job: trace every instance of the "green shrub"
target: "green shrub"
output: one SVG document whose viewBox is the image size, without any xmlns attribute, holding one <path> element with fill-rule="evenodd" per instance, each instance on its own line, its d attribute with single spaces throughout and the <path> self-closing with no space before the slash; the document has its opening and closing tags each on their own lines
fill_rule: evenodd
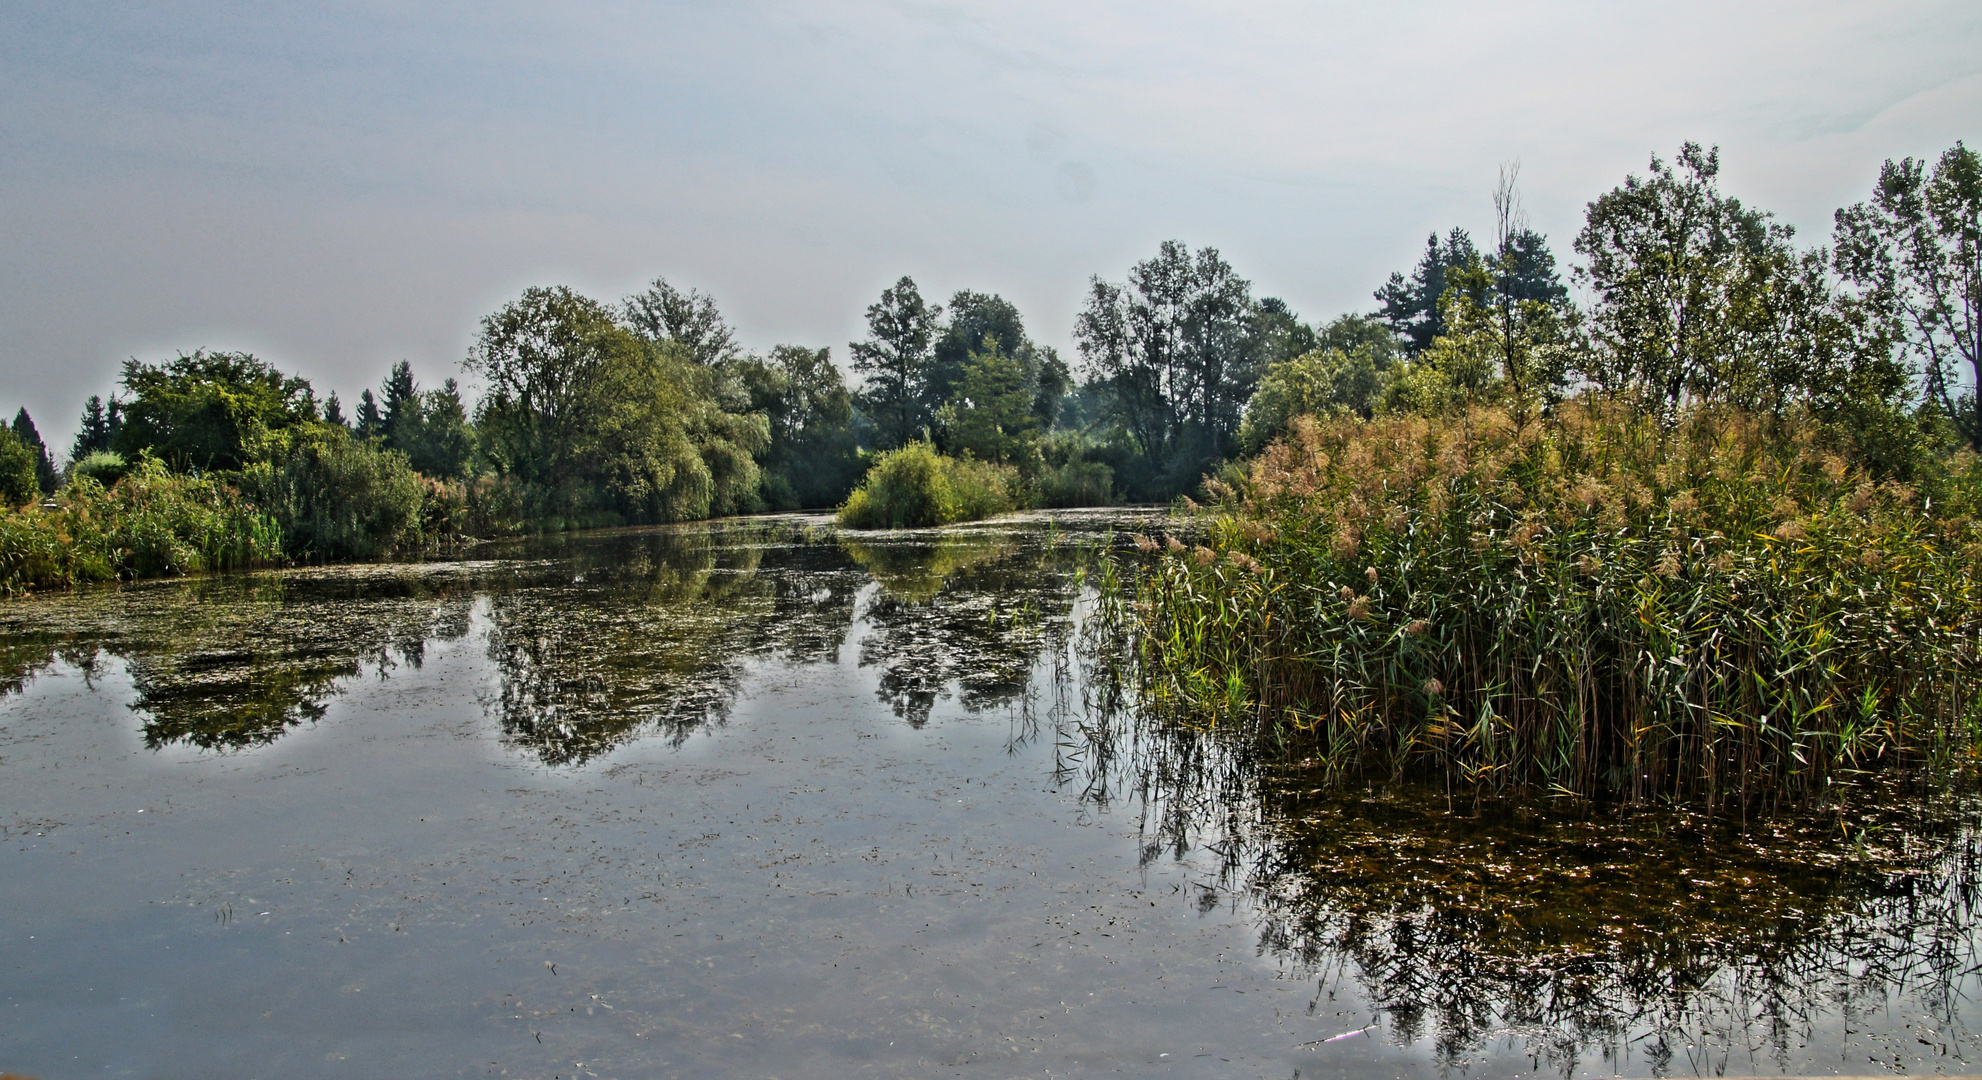
<svg viewBox="0 0 1982 1080">
<path fill-rule="evenodd" d="M 88 477 L 106 488 L 114 484 L 128 472 L 130 466 L 121 454 L 107 450 L 99 450 L 90 453 L 74 464 L 71 470 L 71 477 Z"/>
<path fill-rule="evenodd" d="M 326 560 L 371 558 L 422 542 L 422 516 L 427 494 L 425 480 L 413 471 L 405 455 L 356 438 L 341 426 L 319 424 L 294 429 L 266 462 L 257 463 L 244 472 L 244 485 L 277 521 L 291 556 Z"/>
<path fill-rule="evenodd" d="M 244 498 L 237 489 L 212 479 L 177 476 L 146 455 L 131 466 L 125 478 L 107 490 L 89 475 L 78 476 L 57 496 L 54 510 L 33 505 L 0 514 L 0 593 L 15 594 L 29 589 L 112 579 L 167 576 L 269 563 L 281 558 L 280 533 L 274 521 Z"/>
<path fill-rule="evenodd" d="M 526 531 L 530 519 L 528 493 L 524 484 L 511 477 L 496 477 L 484 476 L 461 485 L 466 509 L 466 534 L 481 537 L 516 535 Z"/>
<path fill-rule="evenodd" d="M 928 443 L 918 442 L 881 455 L 839 512 L 839 522 L 850 527 L 867 529 L 924 527 L 985 518 L 1012 510 L 1016 471 L 1007 466 L 941 456 Z"/>
<path fill-rule="evenodd" d="M 1778 425 L 1737 413 L 1693 412 L 1671 427 L 1625 411 L 1572 402 L 1555 422 L 1518 425 L 1504 412 L 1481 409 L 1443 419 L 1300 420 L 1222 496 L 1204 544 L 1141 542 L 1158 563 L 1112 610 L 1138 643 L 1139 674 L 1154 706 L 1190 723 L 1238 727 L 1344 773 L 1425 768 L 1454 786 L 1715 805 L 1812 796 L 1836 780 L 1880 769 L 1946 768 L 1969 760 L 1982 745 L 1982 536 L 1975 514 L 1982 472 L 1973 454 L 1949 456 L 1933 483 L 1939 495 L 1877 477 L 1822 447 L 1816 424 Z"/>
<path fill-rule="evenodd" d="M 36 470 L 36 457 L 32 449 L 9 429 L 0 435 L 0 501 L 7 507 L 17 507 L 40 499 L 41 491 Z"/>
<path fill-rule="evenodd" d="M 1040 474 L 1037 484 L 1038 505 L 1056 508 L 1106 506 L 1116 501 L 1113 485 L 1113 469 L 1105 463 L 1093 461 L 1071 461 L 1059 467 L 1049 467 Z"/>
</svg>

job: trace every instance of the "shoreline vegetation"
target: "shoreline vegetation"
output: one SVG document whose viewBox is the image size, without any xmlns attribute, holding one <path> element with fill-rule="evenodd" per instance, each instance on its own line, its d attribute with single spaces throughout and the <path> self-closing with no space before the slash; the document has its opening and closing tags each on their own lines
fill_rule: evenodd
<svg viewBox="0 0 1982 1080">
<path fill-rule="evenodd" d="M 1839 211 L 1832 247 L 1798 251 L 1787 228 L 1718 191 L 1718 156 L 1694 145 L 1592 202 L 1576 244 L 1589 311 L 1522 298 L 1513 282 L 1523 252 L 1507 242 L 1492 263 L 1435 236 L 1418 278 L 1443 268 L 1440 325 L 1382 379 L 1368 365 L 1307 357 L 1267 374 L 1246 423 L 1259 454 L 1207 481 L 1195 541 L 1140 534 L 1137 571 L 1104 577 L 1100 633 L 1138 707 L 1173 729 L 1214 732 L 1335 782 L 1413 778 L 1460 797 L 1537 796 L 1600 804 L 1687 806 L 1737 816 L 1828 804 L 1894 779 L 1938 789 L 1982 763 L 1982 401 L 1970 387 L 1982 372 L 1982 159 L 1959 144 L 1935 163 L 1887 161 L 1871 201 Z M 1505 181 L 1496 198 L 1503 237 L 1518 235 L 1518 203 Z"/>
<path fill-rule="evenodd" d="M 1982 459 L 1968 450 L 1937 459 L 1911 482 L 1879 477 L 1824 446 L 1798 417 L 1777 429 L 1744 412 L 1687 409 L 1670 426 L 1620 403 L 1586 399 L 1523 425 L 1504 408 L 1480 407 L 1446 417 L 1302 419 L 1242 474 L 1218 485 L 1201 544 L 1138 535 L 1151 567 L 1111 591 L 1109 609 L 1148 708 L 1183 725 L 1232 732 L 1337 779 L 1414 775 L 1472 795 L 1524 792 L 1633 804 L 1656 802 L 1744 810 L 1804 801 L 1841 782 L 1899 770 L 1937 778 L 1974 765 L 1982 743 Z"/>
<path fill-rule="evenodd" d="M 1806 800 L 1870 774 L 1948 776 L 1982 757 L 1982 156 L 1958 143 L 1935 161 L 1886 161 L 1868 201 L 1838 211 L 1830 246 L 1799 247 L 1792 229 L 1719 189 L 1719 151 L 1690 143 L 1589 203 L 1568 281 L 1523 212 L 1513 166 L 1500 175 L 1489 244 L 1454 228 L 1374 293 L 1379 308 L 1310 325 L 1236 273 L 1216 250 L 1168 242 L 1117 283 L 1094 277 L 1074 324 L 1078 368 L 1031 339 L 1014 305 L 969 289 L 936 306 L 905 276 L 866 309 L 868 338 L 850 344 L 851 385 L 825 349 L 787 345 L 749 355 L 708 296 L 660 281 L 612 306 L 560 287 L 532 288 L 485 319 L 462 368 L 481 385 L 472 408 L 454 379 L 422 391 L 404 361 L 346 417 L 341 400 L 246 354 L 201 352 L 123 368 L 123 396 L 90 399 L 67 465 L 57 469 L 24 409 L 1 437 L 0 591 L 286 562 L 362 559 L 509 534 L 828 508 L 851 530 L 938 526 L 1025 508 L 1171 501 L 1203 511 L 1192 541 L 1144 534 L 1140 564 L 1104 570 L 1102 618 L 1147 706 L 1183 726 L 1244 734 L 1269 753 L 1341 777 L 1421 771 L 1449 789 L 1741 809 Z"/>
</svg>

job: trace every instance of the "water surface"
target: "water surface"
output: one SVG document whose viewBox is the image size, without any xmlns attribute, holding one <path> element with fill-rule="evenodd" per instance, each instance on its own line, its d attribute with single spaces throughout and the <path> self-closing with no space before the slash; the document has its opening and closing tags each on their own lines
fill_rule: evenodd
<svg viewBox="0 0 1982 1080">
<path fill-rule="evenodd" d="M 1879 812 L 1743 823 L 1475 804 L 1402 783 L 1334 789 L 1298 766 L 1263 767 L 1242 748 L 1160 729 L 1101 705 L 1099 657 L 1080 632 L 1101 558 L 1130 559 L 1127 531 L 1165 527 L 1150 515 L 1058 513 L 937 531 L 849 536 L 804 515 L 482 546 L 465 560 L 305 570 L 78 591 L 0 606 L 0 1069 L 42 1076 L 1267 1076 L 1732 1075 L 1974 1071 L 1976 851 L 1972 815 L 1960 799 L 1898 798 Z"/>
</svg>

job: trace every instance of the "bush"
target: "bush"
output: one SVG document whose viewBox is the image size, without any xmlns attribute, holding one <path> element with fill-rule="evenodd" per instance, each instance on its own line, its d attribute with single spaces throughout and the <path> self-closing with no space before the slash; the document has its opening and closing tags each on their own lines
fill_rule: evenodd
<svg viewBox="0 0 1982 1080">
<path fill-rule="evenodd" d="M 71 467 L 71 477 L 87 477 L 106 488 L 114 484 L 128 472 L 129 466 L 124 457 L 113 451 L 99 450 L 90 453 Z"/>
<path fill-rule="evenodd" d="M 1345 773 L 1418 767 L 1475 790 L 1526 789 L 1639 802 L 1739 803 L 1808 796 L 1871 769 L 1952 767 L 1982 747 L 1982 541 L 1976 515 L 1982 468 L 1971 453 L 1947 457 L 1933 481 L 1937 496 L 1875 475 L 1821 447 L 1816 424 L 1775 425 L 1738 413 L 1694 411 L 1672 427 L 1620 410 L 1572 402 L 1554 423 L 1518 425 L 1503 411 L 1477 410 L 1443 419 L 1301 420 L 1229 489 L 1202 545 L 1140 541 L 1147 551 L 1167 547 L 1133 597 L 1119 595 L 1114 617 L 1138 638 L 1140 673 L 1158 706 L 1194 723 L 1234 724 Z"/>
<path fill-rule="evenodd" d="M 88 474 L 78 476 L 57 496 L 54 510 L 34 505 L 0 514 L 0 593 L 14 594 L 33 588 L 121 578 L 168 576 L 218 569 L 232 569 L 273 562 L 281 558 L 280 533 L 274 521 L 246 500 L 237 489 L 210 479 L 172 475 L 156 460 L 144 455 L 120 482 L 107 490 Z"/>
<path fill-rule="evenodd" d="M 423 508 L 427 505 L 428 483 L 413 470 L 404 454 L 355 438 L 341 426 L 321 424 L 295 429 L 267 461 L 250 466 L 244 475 L 244 485 L 278 522 L 291 556 L 324 560 L 372 558 L 423 541 Z"/>
<path fill-rule="evenodd" d="M 1057 467 L 1049 467 L 1040 474 L 1037 487 L 1039 505 L 1052 508 L 1105 506 L 1114 503 L 1113 470 L 1102 462 L 1076 460 Z"/>
<path fill-rule="evenodd" d="M 1012 467 L 941 456 L 928 443 L 918 442 L 881 455 L 839 512 L 839 522 L 850 527 L 870 529 L 938 526 L 960 521 L 977 520 L 1014 509 L 1012 493 L 1017 473 Z"/>
<path fill-rule="evenodd" d="M 1105 506 L 1117 502 L 1114 487 L 1115 470 L 1106 462 L 1089 459 L 1099 449 L 1077 432 L 1052 433 L 1039 441 L 1039 468 L 1033 480 L 1034 504 L 1047 507 Z"/>
<path fill-rule="evenodd" d="M 494 477 L 484 476 L 461 485 L 466 509 L 466 534 L 479 537 L 515 535 L 524 532 L 530 519 L 528 493 L 525 485 L 511 477 Z"/>
</svg>

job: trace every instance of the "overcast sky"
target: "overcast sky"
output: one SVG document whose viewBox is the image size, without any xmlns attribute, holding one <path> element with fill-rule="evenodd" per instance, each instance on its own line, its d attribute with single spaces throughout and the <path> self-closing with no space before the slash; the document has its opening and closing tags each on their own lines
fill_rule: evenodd
<svg viewBox="0 0 1982 1080">
<path fill-rule="evenodd" d="M 1866 197 L 1881 161 L 1982 139 L 1982 3 L 1966 2 L 1557 4 L 1014 3 L 256 4 L 7 0 L 0 16 L 0 409 L 26 404 L 59 454 L 85 395 L 110 392 L 123 359 L 159 360 L 196 347 L 247 349 L 350 399 L 405 357 L 425 385 L 455 374 L 480 318 L 531 284 L 564 283 L 610 301 L 657 275 L 712 293 L 752 350 L 783 342 L 833 346 L 839 360 L 881 288 L 908 273 L 936 300 L 961 287 L 1001 293 L 1019 305 L 1036 337 L 1064 349 L 1089 274 L 1116 279 L 1168 237 L 1220 248 L 1242 274 L 1310 320 L 1372 307 L 1371 290 L 1416 259 L 1430 229 L 1488 230 L 1497 166 L 1518 158 L 1527 209 L 1565 261 L 1586 202 L 1689 138 L 1722 146 L 1724 188 L 1824 241 L 1834 208 Z"/>
</svg>

